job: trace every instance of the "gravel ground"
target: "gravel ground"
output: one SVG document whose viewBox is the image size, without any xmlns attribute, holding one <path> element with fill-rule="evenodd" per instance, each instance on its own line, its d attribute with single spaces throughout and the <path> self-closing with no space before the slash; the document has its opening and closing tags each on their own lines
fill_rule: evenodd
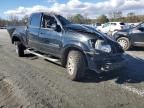
<svg viewBox="0 0 144 108">
<path fill-rule="evenodd" d="M 68 79 L 64 68 L 58 65 L 54 64 L 42 59 L 30 54 L 26 54 L 26 57 L 20 58 L 16 56 L 14 46 L 10 44 L 10 39 L 6 31 L 7 30 L 0 30 L 0 108 L 143 108 L 144 106 L 144 63 L 144 49 L 134 49 L 130 51 L 126 52 L 126 58 L 128 62 L 127 68 L 121 70 L 117 72 L 105 73 L 98 74 L 88 70 L 86 77 L 82 80 L 78 82 L 73 82 Z"/>
</svg>

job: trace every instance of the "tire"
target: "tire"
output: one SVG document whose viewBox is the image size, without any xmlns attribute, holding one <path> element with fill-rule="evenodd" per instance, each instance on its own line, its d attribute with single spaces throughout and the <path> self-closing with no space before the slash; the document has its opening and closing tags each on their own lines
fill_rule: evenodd
<svg viewBox="0 0 144 108">
<path fill-rule="evenodd" d="M 128 38 L 124 37 L 121 37 L 117 39 L 117 41 L 121 46 L 123 49 L 124 50 L 126 51 L 127 50 L 130 48 L 130 43 Z"/>
<path fill-rule="evenodd" d="M 86 68 L 86 62 L 84 56 L 81 52 L 77 51 L 70 51 L 68 55 L 66 68 L 69 75 L 69 77 L 72 81 L 76 81 L 79 80 L 84 77 L 84 75 Z"/>
<path fill-rule="evenodd" d="M 16 48 L 16 53 L 18 56 L 19 57 L 23 57 L 24 55 L 24 50 L 23 45 L 19 42 L 15 42 Z"/>
</svg>

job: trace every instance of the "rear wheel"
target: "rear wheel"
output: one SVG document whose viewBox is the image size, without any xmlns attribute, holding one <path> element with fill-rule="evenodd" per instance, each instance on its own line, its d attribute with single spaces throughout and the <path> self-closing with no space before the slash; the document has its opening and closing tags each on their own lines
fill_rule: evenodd
<svg viewBox="0 0 144 108">
<path fill-rule="evenodd" d="M 77 51 L 70 51 L 68 55 L 66 69 L 67 67 L 67 71 L 69 75 L 69 78 L 72 80 L 78 80 L 82 78 L 83 76 L 84 78 L 84 74 L 86 69 L 86 62 L 84 56 L 81 52 Z"/>
<path fill-rule="evenodd" d="M 128 50 L 130 47 L 130 43 L 128 38 L 124 37 L 121 37 L 117 39 L 117 42 L 121 45 L 124 50 Z"/>
<path fill-rule="evenodd" d="M 16 53 L 19 57 L 23 57 L 24 55 L 24 50 L 23 45 L 19 42 L 15 42 L 16 49 Z"/>
</svg>

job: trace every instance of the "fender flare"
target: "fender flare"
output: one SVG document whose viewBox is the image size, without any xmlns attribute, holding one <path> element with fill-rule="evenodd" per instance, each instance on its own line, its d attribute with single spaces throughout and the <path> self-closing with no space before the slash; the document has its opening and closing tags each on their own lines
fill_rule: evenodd
<svg viewBox="0 0 144 108">
<path fill-rule="evenodd" d="M 120 34 L 114 34 L 113 36 L 116 41 L 117 41 L 118 38 L 124 37 L 129 39 L 130 40 L 129 36 L 128 35 Z"/>
<path fill-rule="evenodd" d="M 13 36 L 12 37 L 12 41 L 11 39 L 12 43 L 13 45 L 15 41 L 21 41 L 20 37 L 15 35 Z"/>
<path fill-rule="evenodd" d="M 62 66 L 64 66 L 65 67 L 67 59 L 68 54 L 71 50 L 75 50 L 79 51 L 83 54 L 86 61 L 86 65 L 87 63 L 87 61 L 86 56 L 84 52 L 85 51 L 89 49 L 84 45 L 81 43 L 70 42 L 72 43 L 70 45 L 70 43 L 66 45 L 63 47 L 61 60 Z"/>
</svg>

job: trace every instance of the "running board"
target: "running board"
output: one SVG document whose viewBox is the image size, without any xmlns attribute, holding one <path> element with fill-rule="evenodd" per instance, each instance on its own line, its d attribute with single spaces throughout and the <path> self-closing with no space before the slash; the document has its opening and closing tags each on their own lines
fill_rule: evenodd
<svg viewBox="0 0 144 108">
<path fill-rule="evenodd" d="M 52 62 L 58 63 L 59 61 L 60 63 L 59 59 L 48 57 L 44 55 L 38 53 L 31 49 L 27 49 L 26 52 L 30 53 L 42 58 Z"/>
</svg>

